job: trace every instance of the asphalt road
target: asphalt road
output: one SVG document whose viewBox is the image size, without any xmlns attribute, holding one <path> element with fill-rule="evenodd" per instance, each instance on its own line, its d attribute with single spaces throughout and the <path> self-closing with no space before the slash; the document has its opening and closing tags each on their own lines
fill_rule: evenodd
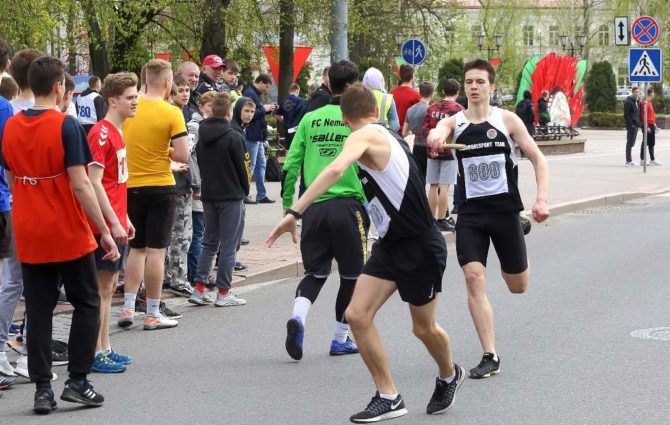
<svg viewBox="0 0 670 425">
<path fill-rule="evenodd" d="M 500 277 L 498 261 L 491 257 L 489 294 L 494 307 L 502 374 L 482 381 L 465 380 L 454 407 L 446 415 L 430 416 L 423 413 L 434 386 L 435 367 L 425 349 L 412 334 L 407 306 L 395 295 L 379 313 L 377 322 L 388 350 L 395 380 L 410 413 L 389 423 L 402 424 L 572 424 L 668 424 L 670 420 L 670 398 L 667 363 L 670 342 L 631 337 L 634 330 L 670 326 L 668 272 L 670 197 L 658 196 L 627 205 L 563 215 L 535 227 L 527 239 L 533 272 L 529 291 L 523 295 L 508 294 Z M 153 332 L 134 330 L 113 335 L 115 348 L 133 355 L 135 362 L 121 375 L 90 375 L 96 388 L 108 398 L 103 408 L 84 409 L 59 401 L 59 409 L 47 418 L 32 416 L 33 385 L 25 383 L 5 392 L 0 404 L 2 424 L 70 423 L 111 424 L 346 424 L 349 416 L 365 406 L 375 391 L 360 356 L 328 357 L 328 350 L 333 329 L 336 280 L 331 277 L 307 320 L 305 354 L 301 362 L 292 361 L 284 351 L 285 323 L 290 314 L 296 279 L 243 292 L 249 305 L 235 308 L 188 308 L 177 329 Z M 477 363 L 482 353 L 468 312 L 463 278 L 451 246 L 438 320 L 450 333 L 455 360 L 468 369 Z M 62 390 L 62 378 L 54 386 L 57 396 Z M 64 377 L 65 368 L 55 368 Z"/>
</svg>

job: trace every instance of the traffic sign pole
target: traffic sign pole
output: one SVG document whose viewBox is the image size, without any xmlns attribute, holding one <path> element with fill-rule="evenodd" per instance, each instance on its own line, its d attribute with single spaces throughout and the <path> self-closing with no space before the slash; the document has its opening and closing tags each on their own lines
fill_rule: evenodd
<svg viewBox="0 0 670 425">
<path fill-rule="evenodd" d="M 647 82 L 644 85 L 644 102 L 643 100 L 644 109 L 643 120 L 644 118 L 643 131 L 643 173 L 647 173 L 647 154 L 648 132 L 648 108 L 647 101 L 648 103 L 647 88 Z"/>
</svg>

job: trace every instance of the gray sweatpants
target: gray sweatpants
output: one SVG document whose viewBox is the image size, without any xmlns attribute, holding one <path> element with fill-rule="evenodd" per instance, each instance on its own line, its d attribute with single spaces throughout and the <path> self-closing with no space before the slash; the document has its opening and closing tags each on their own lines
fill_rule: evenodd
<svg viewBox="0 0 670 425">
<path fill-rule="evenodd" d="M 9 336 L 9 327 L 13 316 L 23 291 L 23 283 L 21 269 L 21 265 L 13 254 L 12 256 L 4 259 L 2 263 L 0 290 L 0 351 L 6 351 L 7 343 Z M 28 324 L 26 320 L 24 327 L 23 339 L 27 342 L 27 332 Z M 27 354 L 27 344 L 23 343 L 24 354 Z"/>
<path fill-rule="evenodd" d="M 210 202 L 203 201 L 205 229 L 203 247 L 199 258 L 195 282 L 206 283 L 216 254 L 220 250 L 216 280 L 217 288 L 221 290 L 230 290 L 235 262 L 236 251 L 242 237 L 245 220 L 245 213 L 243 201 Z"/>
</svg>

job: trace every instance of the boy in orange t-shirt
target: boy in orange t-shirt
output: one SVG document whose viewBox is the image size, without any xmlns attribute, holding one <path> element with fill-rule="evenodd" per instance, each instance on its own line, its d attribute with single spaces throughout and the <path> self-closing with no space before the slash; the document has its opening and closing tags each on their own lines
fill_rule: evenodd
<svg viewBox="0 0 670 425">
<path fill-rule="evenodd" d="M 52 315 L 58 296 L 58 289 L 61 279 L 64 284 L 67 296 L 74 309 L 68 347 L 69 357 L 68 376 L 61 400 L 93 406 L 101 406 L 105 397 L 95 392 L 86 378 L 91 369 L 99 326 L 99 313 L 100 305 L 93 253 L 97 245 L 86 220 L 86 214 L 101 231 L 100 244 L 107 253 L 105 258 L 112 260 L 119 258 L 119 253 L 101 212 L 84 166 L 91 161 L 91 155 L 83 128 L 76 120 L 58 111 L 57 107 L 65 92 L 65 64 L 57 58 L 43 56 L 33 62 L 28 69 L 28 81 L 35 98 L 35 105 L 9 119 L 4 130 L 2 140 L 2 161 L 13 198 L 13 226 L 17 256 L 22 268 L 27 315 L 31 330 L 28 346 L 28 366 L 31 379 L 36 385 L 34 412 L 44 414 L 56 408 L 51 382 Z"/>
</svg>

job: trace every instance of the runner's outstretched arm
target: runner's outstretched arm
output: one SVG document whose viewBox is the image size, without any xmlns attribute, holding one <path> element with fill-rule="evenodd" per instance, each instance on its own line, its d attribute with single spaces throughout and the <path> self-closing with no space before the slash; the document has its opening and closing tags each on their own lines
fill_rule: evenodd
<svg viewBox="0 0 670 425">
<path fill-rule="evenodd" d="M 515 114 L 508 112 L 503 114 L 503 118 L 506 128 L 510 131 L 510 135 L 532 163 L 535 171 L 537 190 L 537 194 L 535 202 L 532 208 L 532 214 L 535 221 L 539 223 L 547 219 L 550 213 L 547 205 L 549 172 L 546 159 L 529 133 L 520 118 Z"/>
<path fill-rule="evenodd" d="M 342 151 L 335 160 L 324 169 L 321 172 L 304 193 L 291 208 L 294 211 L 301 214 L 317 199 L 339 180 L 349 166 L 362 157 L 369 147 L 369 143 L 365 138 L 364 133 L 353 132 L 347 139 Z M 266 239 L 267 246 L 271 247 L 278 237 L 284 233 L 291 232 L 294 244 L 298 241 L 297 237 L 296 226 L 297 218 L 290 214 L 286 215 L 271 232 Z"/>
</svg>

